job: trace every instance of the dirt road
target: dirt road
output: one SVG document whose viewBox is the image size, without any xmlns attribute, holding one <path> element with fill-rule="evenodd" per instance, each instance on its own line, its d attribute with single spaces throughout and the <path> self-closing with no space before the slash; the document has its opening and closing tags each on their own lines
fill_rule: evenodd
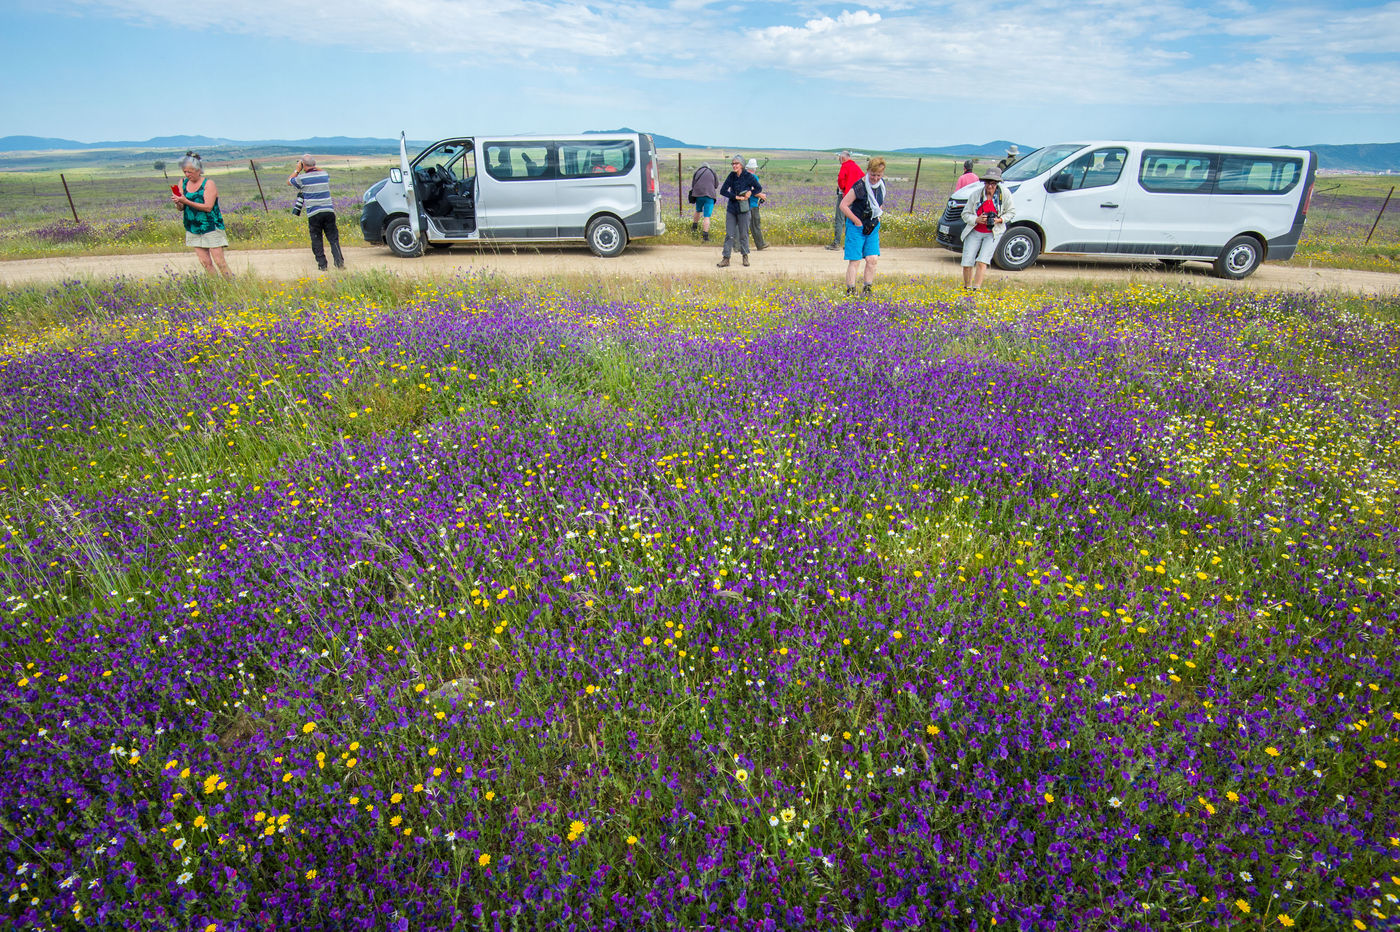
<svg viewBox="0 0 1400 932">
<path fill-rule="evenodd" d="M 730 269 L 715 268 L 720 254 L 716 246 L 651 246 L 635 243 L 618 259 L 598 259 L 582 248 L 499 248 L 458 247 L 410 260 L 397 259 L 385 248 L 353 247 L 344 251 L 349 270 L 379 269 L 400 275 L 441 277 L 461 273 L 533 278 L 567 275 L 596 277 L 661 278 L 805 279 L 839 281 L 846 267 L 839 254 L 814 246 L 775 246 L 752 255 L 752 268 L 742 268 L 736 255 Z M 1206 263 L 1193 263 L 1173 271 L 1155 264 L 1050 258 L 1021 273 L 989 272 L 990 280 L 1035 283 L 1082 280 L 1158 283 L 1178 282 L 1269 290 L 1339 291 L 1368 294 L 1400 293 L 1400 274 L 1266 264 L 1242 283 L 1214 279 Z M 198 271 L 198 263 L 191 252 L 175 253 L 35 259 L 0 261 L 0 286 L 117 277 L 147 278 Z M 266 279 L 289 280 L 318 275 L 309 250 L 229 250 L 228 262 L 234 273 L 252 272 Z M 887 250 L 880 262 L 881 278 L 929 277 L 955 280 L 961 275 L 956 255 L 943 249 L 903 248 Z"/>
</svg>

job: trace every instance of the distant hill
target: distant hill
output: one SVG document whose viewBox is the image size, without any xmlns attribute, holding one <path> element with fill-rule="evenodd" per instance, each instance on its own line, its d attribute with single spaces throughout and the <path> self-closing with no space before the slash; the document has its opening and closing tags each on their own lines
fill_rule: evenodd
<svg viewBox="0 0 1400 932">
<path fill-rule="evenodd" d="M 927 156 L 995 157 L 999 159 L 1005 155 L 1007 150 L 1013 143 L 1006 140 L 996 140 L 982 144 L 969 144 L 939 147 L 901 148 L 893 151 L 901 154 Z M 1028 153 L 1037 147 L 1031 145 L 1017 144 L 1021 154 Z"/>
<path fill-rule="evenodd" d="M 72 150 L 84 151 L 110 149 L 171 150 L 183 151 L 193 149 L 207 155 L 206 151 L 233 149 L 241 152 L 251 149 L 301 150 L 317 153 L 367 154 L 394 153 L 398 151 L 399 139 L 390 138 L 333 136 L 285 140 L 274 139 L 254 140 L 238 140 L 200 136 L 161 136 L 142 141 L 104 141 L 87 143 L 63 138 L 12 135 L 0 137 L 0 152 L 38 152 Z M 688 144 L 668 136 L 652 134 L 657 147 L 676 148 L 693 148 Z M 630 129 L 624 128 L 617 130 L 598 131 L 591 130 L 586 133 L 605 133 L 636 132 Z M 411 146 L 421 148 L 427 141 L 410 141 Z"/>
<path fill-rule="evenodd" d="M 1375 173 L 1389 171 L 1400 171 L 1400 143 L 1379 143 L 1375 144 L 1324 145 L 1289 146 L 1291 148 L 1311 149 L 1317 153 L 1320 169 Z"/>
<path fill-rule="evenodd" d="M 686 143 L 672 137 L 652 133 L 653 142 L 659 148 L 702 148 L 704 147 Z M 640 132 L 631 128 L 624 127 L 614 130 L 584 130 L 584 134 L 607 134 Z"/>
</svg>

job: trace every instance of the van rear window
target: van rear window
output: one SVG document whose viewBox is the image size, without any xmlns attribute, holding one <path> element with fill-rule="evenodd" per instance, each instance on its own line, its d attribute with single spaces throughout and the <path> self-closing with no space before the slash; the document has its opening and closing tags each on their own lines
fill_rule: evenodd
<svg viewBox="0 0 1400 932">
<path fill-rule="evenodd" d="M 1146 150 L 1143 154 L 1139 175 L 1139 184 L 1147 191 L 1163 193 L 1192 193 L 1207 194 L 1212 193 L 1216 155 L 1208 153 L 1156 150 Z"/>
<path fill-rule="evenodd" d="M 627 174 L 636 162 L 636 145 L 628 140 L 576 143 L 559 143 L 559 164 L 561 177 L 577 177 L 610 174 Z"/>
<path fill-rule="evenodd" d="M 486 171 L 493 178 L 504 181 L 537 179 L 550 177 L 550 150 L 548 144 L 536 143 L 488 143 L 484 145 Z"/>
<path fill-rule="evenodd" d="M 1295 187 L 1302 177 L 1303 168 L 1302 159 L 1279 156 L 1223 155 L 1216 187 L 1218 193 L 1255 193 L 1278 194 L 1285 193 Z"/>
</svg>

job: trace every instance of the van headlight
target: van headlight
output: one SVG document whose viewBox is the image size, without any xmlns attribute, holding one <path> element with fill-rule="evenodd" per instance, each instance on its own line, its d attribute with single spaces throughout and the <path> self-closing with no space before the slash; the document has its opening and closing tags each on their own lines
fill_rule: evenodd
<svg viewBox="0 0 1400 932">
<path fill-rule="evenodd" d="M 380 191 L 387 183 L 387 179 L 384 179 L 368 188 L 363 197 L 363 202 L 367 203 L 374 199 Z"/>
</svg>

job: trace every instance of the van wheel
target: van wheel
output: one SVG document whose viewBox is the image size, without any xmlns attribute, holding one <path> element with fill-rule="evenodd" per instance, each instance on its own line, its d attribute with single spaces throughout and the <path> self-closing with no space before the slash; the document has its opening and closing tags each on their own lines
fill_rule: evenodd
<svg viewBox="0 0 1400 932">
<path fill-rule="evenodd" d="M 386 242 L 393 253 L 400 258 L 412 258 L 422 255 L 422 246 L 418 239 L 413 232 L 407 217 L 397 217 L 388 224 L 385 230 Z"/>
<path fill-rule="evenodd" d="M 1239 235 L 1228 242 L 1214 263 L 1214 270 L 1218 277 L 1237 280 L 1245 278 L 1254 272 L 1262 260 L 1262 247 L 1259 241 L 1252 236 Z"/>
<path fill-rule="evenodd" d="M 587 228 L 586 237 L 590 250 L 597 256 L 605 258 L 615 257 L 623 251 L 627 242 L 625 227 L 619 220 L 604 215 L 593 220 Z"/>
<path fill-rule="evenodd" d="M 998 268 L 1008 271 L 1020 271 L 1030 266 L 1038 257 L 1042 247 L 1041 239 L 1032 227 L 1014 227 L 1004 234 L 993 256 L 994 263 Z"/>
</svg>

